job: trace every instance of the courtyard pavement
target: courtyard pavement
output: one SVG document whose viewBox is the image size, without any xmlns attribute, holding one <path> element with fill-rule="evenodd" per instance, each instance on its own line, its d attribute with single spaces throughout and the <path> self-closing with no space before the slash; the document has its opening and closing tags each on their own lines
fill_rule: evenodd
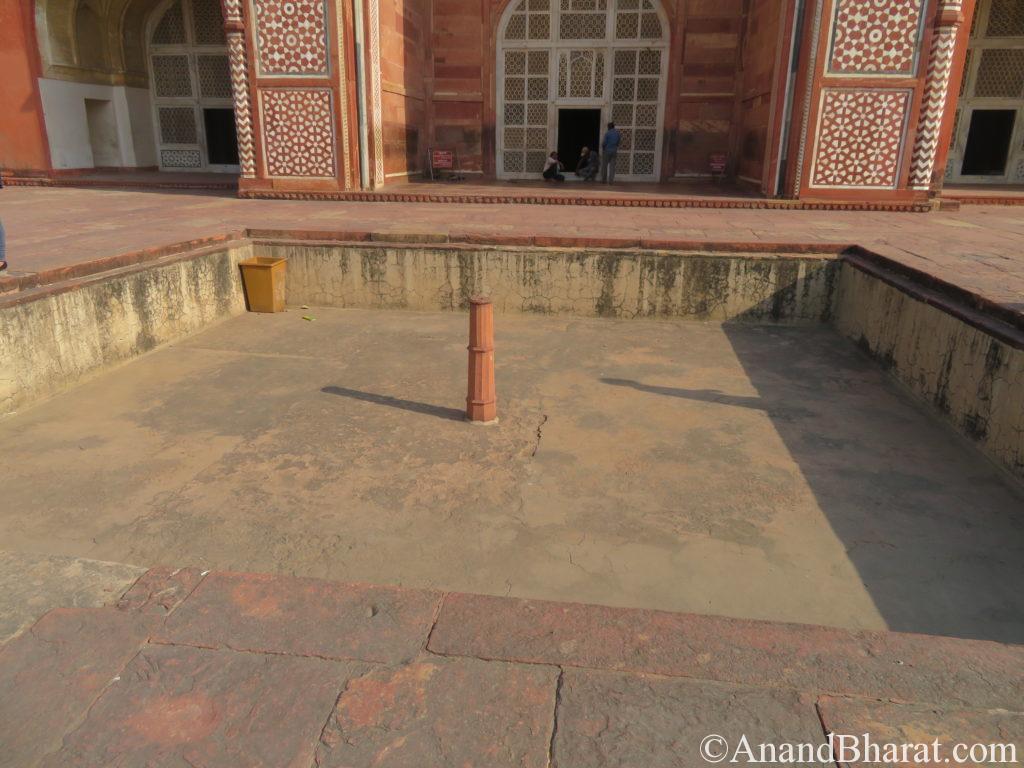
<svg viewBox="0 0 1024 768">
<path fill-rule="evenodd" d="M 946 765 L 955 743 L 1009 744 L 1024 761 L 1024 548 L 1021 490 L 831 329 L 501 316 L 497 329 L 500 427 L 482 430 L 462 423 L 466 320 L 460 315 L 316 310 L 232 319 L 0 421 L 0 547 L 0 597 L 0 768 L 103 766 L 475 768 L 698 768 L 702 740 L 728 763 L 739 742 L 821 746 L 829 733 L 867 735 L 876 743 L 941 743 Z M 14 277 L 249 227 L 414 235 L 661 239 L 748 244 L 860 244 L 1024 314 L 1024 209 L 978 206 L 934 214 L 267 201 L 191 192 L 11 187 L 0 192 Z"/>
<path fill-rule="evenodd" d="M 0 213 L 8 232 L 12 276 L 36 273 L 124 253 L 247 228 L 265 228 L 410 234 L 541 236 L 569 238 L 638 238 L 709 243 L 861 245 L 1020 313 L 1024 311 L 1024 206 L 966 206 L 959 212 L 914 213 L 787 210 L 619 208 L 581 206 L 245 200 L 226 192 L 10 187 L 0 191 Z"/>
<path fill-rule="evenodd" d="M 964 743 L 1024 748 L 1024 647 L 894 633 L 857 632 L 784 624 L 235 573 L 158 568 L 143 574 L 114 606 L 55 610 L 0 649 L 0 764 L 3 768 L 201 766 L 205 768 L 367 766 L 392 768 L 695 768 L 712 764 L 702 754 L 750 765 L 742 741 L 759 754 L 760 746 L 806 745 L 819 756 L 829 733 L 874 744 L 938 744 L 938 766 Z M 836 765 L 826 758 L 811 765 Z"/>
</svg>

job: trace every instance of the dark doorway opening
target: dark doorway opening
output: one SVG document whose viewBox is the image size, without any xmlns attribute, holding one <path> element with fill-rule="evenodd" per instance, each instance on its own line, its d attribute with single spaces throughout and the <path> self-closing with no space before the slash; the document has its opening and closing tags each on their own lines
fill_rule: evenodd
<svg viewBox="0 0 1024 768">
<path fill-rule="evenodd" d="M 1016 114 L 1016 110 L 981 110 L 975 109 L 972 114 L 961 171 L 961 175 L 1004 175 L 1012 137 Z"/>
<path fill-rule="evenodd" d="M 601 109 L 561 108 L 558 114 L 557 150 L 561 161 L 569 174 L 576 170 L 582 147 L 587 146 L 593 150 L 598 148 L 600 141 L 600 131 Z"/>
<path fill-rule="evenodd" d="M 203 112 L 208 159 L 209 165 L 239 165 L 237 141 L 233 108 L 204 108 Z"/>
</svg>

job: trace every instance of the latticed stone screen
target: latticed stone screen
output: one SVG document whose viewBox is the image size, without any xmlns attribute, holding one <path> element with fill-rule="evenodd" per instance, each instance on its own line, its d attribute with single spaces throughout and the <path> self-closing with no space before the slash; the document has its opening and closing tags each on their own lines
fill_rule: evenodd
<svg viewBox="0 0 1024 768">
<path fill-rule="evenodd" d="M 226 41 L 223 26 L 223 19 L 219 0 L 192 0 L 192 16 L 194 39 L 197 45 L 226 45 Z"/>
<path fill-rule="evenodd" d="M 559 15 L 559 40 L 604 40 L 607 36 L 607 0 L 559 0 L 560 4 Z"/>
<path fill-rule="evenodd" d="M 152 60 L 152 65 L 155 95 L 159 97 L 188 97 L 192 95 L 191 75 L 188 55 L 153 55 Z"/>
<path fill-rule="evenodd" d="M 232 96 L 229 64 L 227 55 L 213 55 L 199 54 L 196 59 L 200 95 L 206 97 L 230 99 Z"/>
<path fill-rule="evenodd" d="M 979 0 L 972 18 L 971 35 L 959 89 L 960 99 L 952 133 L 945 180 L 964 183 L 1024 183 L 1024 0 Z M 975 145 L 979 142 L 1008 142 L 1006 161 L 1003 170 L 997 173 L 990 170 L 983 173 L 966 162 L 971 144 Z M 980 136 L 974 134 L 977 112 L 986 110 L 1011 111 L 1016 113 L 1009 135 L 993 135 Z"/>
<path fill-rule="evenodd" d="M 508 22 L 505 32 L 505 40 L 522 40 L 545 41 L 551 39 L 551 25 L 550 0 L 520 0 Z"/>
<path fill-rule="evenodd" d="M 558 52 L 558 97 L 563 98 L 601 98 L 604 93 L 605 65 L 605 50 L 564 50 Z"/>
<path fill-rule="evenodd" d="M 656 49 L 619 49 L 614 51 L 612 78 L 612 119 L 622 132 L 622 141 L 618 156 L 617 169 L 619 173 L 637 175 L 654 174 L 659 93 L 659 82 L 661 73 L 663 51 Z"/>
<path fill-rule="evenodd" d="M 198 143 L 198 138 L 194 108 L 189 106 L 158 107 L 158 117 L 161 142 L 167 144 L 194 144 Z"/>
<path fill-rule="evenodd" d="M 982 51 L 975 82 L 974 97 L 991 97 L 1017 98 L 1024 97 L 1024 48 L 1018 49 L 986 49 Z"/>
<path fill-rule="evenodd" d="M 206 143 L 203 108 L 232 108 L 233 104 L 230 72 L 219 0 L 177 0 L 164 11 L 154 26 L 149 43 L 150 75 L 150 90 L 154 103 L 157 142 L 161 168 L 170 169 L 205 169 Z"/>
<path fill-rule="evenodd" d="M 618 0 L 616 7 L 614 37 L 619 40 L 656 40 L 662 38 L 662 25 L 655 8 L 650 0 Z"/>
<path fill-rule="evenodd" d="M 1013 37 L 1024 36 L 1024 3 L 1019 0 L 992 0 L 986 31 L 986 37 Z"/>
<path fill-rule="evenodd" d="M 550 79 L 550 53 L 545 49 L 533 50 L 504 50 L 504 126 L 502 168 L 507 173 L 539 173 L 543 168 L 544 161 L 549 149 L 549 119 L 548 110 Z"/>
<path fill-rule="evenodd" d="M 559 106 L 602 109 L 602 120 L 614 119 L 623 130 L 624 140 L 620 150 L 618 170 L 624 176 L 653 177 L 658 163 L 658 120 L 663 83 L 666 31 L 653 0 L 518 0 L 505 20 L 499 52 L 499 172 L 508 175 L 530 175 L 541 172 L 545 158 L 557 142 L 556 119 Z"/>
<path fill-rule="evenodd" d="M 165 167 L 189 169 L 202 168 L 202 160 L 201 153 L 197 150 L 172 150 L 165 149 L 161 151 L 161 165 Z"/>
<path fill-rule="evenodd" d="M 152 40 L 154 44 L 174 45 L 187 43 L 182 5 L 180 1 L 172 4 L 166 11 L 154 29 Z"/>
</svg>

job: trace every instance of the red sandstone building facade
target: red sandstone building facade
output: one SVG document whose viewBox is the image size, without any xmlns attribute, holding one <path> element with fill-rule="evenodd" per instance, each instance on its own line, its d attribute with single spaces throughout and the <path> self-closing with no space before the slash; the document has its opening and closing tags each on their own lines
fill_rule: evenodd
<svg viewBox="0 0 1024 768">
<path fill-rule="evenodd" d="M 452 151 L 462 173 L 472 179 L 538 179 L 545 155 L 554 148 L 572 157 L 613 119 L 624 132 L 617 173 L 620 181 L 670 182 L 704 178 L 724 156 L 726 176 L 769 197 L 890 202 L 924 201 L 947 183 L 1024 184 L 1024 0 L 583 0 L 0 0 L 0 165 L 8 175 L 61 175 L 96 168 L 238 173 L 242 195 L 325 195 L 384 187 L 424 174 L 431 149 Z"/>
</svg>

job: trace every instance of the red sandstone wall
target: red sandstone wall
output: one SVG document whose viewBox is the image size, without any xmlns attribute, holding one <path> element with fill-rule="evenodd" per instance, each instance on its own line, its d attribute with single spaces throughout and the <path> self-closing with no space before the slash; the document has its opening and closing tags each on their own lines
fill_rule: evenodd
<svg viewBox="0 0 1024 768">
<path fill-rule="evenodd" d="M 464 0 L 433 0 L 432 56 L 433 96 L 432 105 L 432 143 L 439 147 L 457 149 L 462 169 L 480 171 L 488 165 L 493 174 L 493 104 L 485 108 L 484 93 L 494 94 L 489 90 L 488 79 L 495 64 L 490 60 L 494 55 L 493 39 L 490 35 L 491 20 L 499 17 L 504 3 L 497 1 L 471 3 Z"/>
<path fill-rule="evenodd" d="M 44 171 L 50 168 L 48 143 L 46 139 L 41 104 L 37 90 L 38 60 L 31 5 L 17 0 L 0 0 L 0 94 L 0 169 L 20 171 Z"/>
<path fill-rule="evenodd" d="M 683 6 L 686 16 L 682 21 L 684 34 L 679 77 L 677 117 L 674 134 L 670 134 L 669 149 L 672 153 L 672 170 L 675 175 L 708 174 L 708 156 L 713 153 L 729 153 L 738 87 L 738 72 L 744 0 L 689 0 Z M 757 0 L 753 5 L 761 5 L 766 0 Z"/>
<path fill-rule="evenodd" d="M 760 188 L 763 178 L 771 116 L 772 88 L 779 45 L 779 33 L 783 12 L 783 2 L 751 2 L 744 36 L 742 66 L 742 87 L 739 101 L 736 174 L 743 182 L 756 183 Z"/>
<path fill-rule="evenodd" d="M 382 0 L 380 22 L 384 168 L 388 181 L 399 181 L 424 169 L 427 140 L 430 39 L 430 0 Z"/>
</svg>

